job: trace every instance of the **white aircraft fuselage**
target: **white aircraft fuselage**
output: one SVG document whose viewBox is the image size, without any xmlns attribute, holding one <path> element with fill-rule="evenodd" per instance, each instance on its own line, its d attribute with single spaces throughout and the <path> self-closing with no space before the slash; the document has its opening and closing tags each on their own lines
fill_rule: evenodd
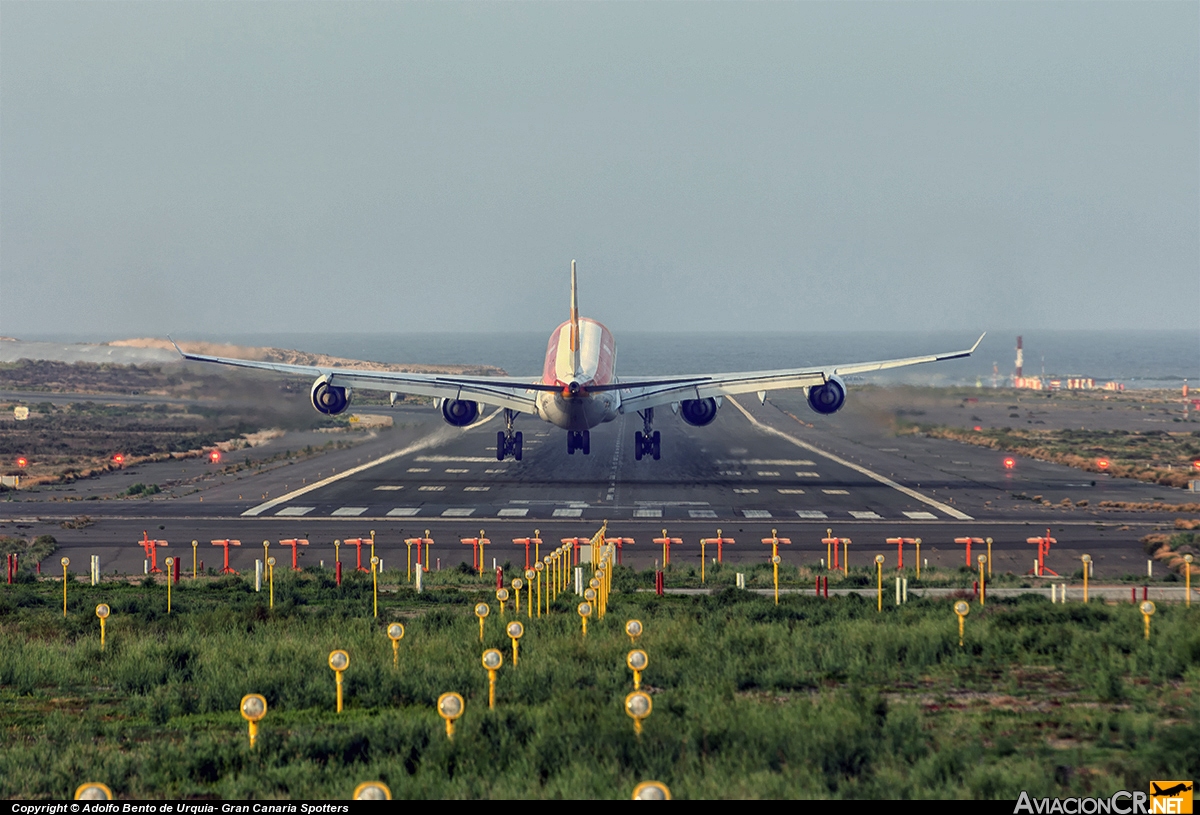
<svg viewBox="0 0 1200 815">
<path fill-rule="evenodd" d="M 609 390 L 593 393 L 588 391 L 589 386 L 612 384 L 617 381 L 615 375 L 616 346 L 612 333 L 600 322 L 586 318 L 578 318 L 578 349 L 572 348 L 572 321 L 568 320 L 559 325 L 550 337 L 545 358 L 541 384 L 558 386 L 558 391 L 538 391 L 536 405 L 537 415 L 543 420 L 569 431 L 584 431 L 617 418 L 620 405 L 619 391 Z"/>
</svg>

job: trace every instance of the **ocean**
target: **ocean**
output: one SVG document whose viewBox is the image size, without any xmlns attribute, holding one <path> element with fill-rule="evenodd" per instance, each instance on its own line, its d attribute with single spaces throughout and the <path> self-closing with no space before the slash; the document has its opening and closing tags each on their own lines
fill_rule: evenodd
<svg viewBox="0 0 1200 815">
<path fill-rule="evenodd" d="M 619 376 L 670 375 L 813 366 L 930 354 L 969 348 L 977 337 L 966 332 L 919 331 L 820 331 L 744 333 L 699 333 L 615 332 Z M 1024 375 L 1058 378 L 1077 376 L 1093 378 L 1098 386 L 1110 380 L 1123 383 L 1126 388 L 1177 388 L 1186 380 L 1200 388 L 1200 329 L 1196 330 L 1088 331 L 1033 330 L 1024 332 Z M 319 333 L 187 335 L 186 339 L 289 348 L 378 362 L 488 364 L 497 366 L 514 376 L 539 376 L 550 328 L 540 332 Z M 860 377 L 855 381 L 952 386 L 991 385 L 995 365 L 1002 386 L 1013 373 L 1017 332 L 989 333 L 973 357 Z M 98 342 L 121 337 L 83 337 L 58 334 L 21 339 L 60 342 Z"/>
</svg>

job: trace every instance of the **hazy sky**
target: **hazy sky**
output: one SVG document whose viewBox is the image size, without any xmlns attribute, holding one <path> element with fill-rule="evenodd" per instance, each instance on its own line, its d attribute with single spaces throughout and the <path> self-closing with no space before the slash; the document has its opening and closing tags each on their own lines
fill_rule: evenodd
<svg viewBox="0 0 1200 815">
<path fill-rule="evenodd" d="M 550 328 L 567 315 L 569 261 L 579 260 L 582 311 L 615 329 L 977 328 L 1194 326 L 1200 307 L 1200 3 L 556 3 L 550 4 L 5 2 L 0 2 L 0 335 L 74 332 L 125 335 L 231 332 Z"/>
</svg>

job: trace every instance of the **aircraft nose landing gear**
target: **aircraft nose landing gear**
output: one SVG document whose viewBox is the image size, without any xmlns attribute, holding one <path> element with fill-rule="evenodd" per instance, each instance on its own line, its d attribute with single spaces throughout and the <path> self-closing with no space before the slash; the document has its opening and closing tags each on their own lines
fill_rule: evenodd
<svg viewBox="0 0 1200 815">
<path fill-rule="evenodd" d="M 504 414 L 507 430 L 497 432 L 497 460 L 503 461 L 510 453 L 516 461 L 522 461 L 522 454 L 523 438 L 522 433 L 518 431 L 514 433 L 513 427 L 517 412 L 505 409 Z"/>
<path fill-rule="evenodd" d="M 575 450 L 579 450 L 585 455 L 590 455 L 590 435 L 589 431 L 568 431 L 567 438 L 567 450 L 568 454 L 574 454 Z"/>
<path fill-rule="evenodd" d="M 644 430 L 635 432 L 634 449 L 635 459 L 640 460 L 646 455 L 650 455 L 655 460 L 660 460 L 660 432 L 652 430 L 653 408 L 649 408 L 644 411 L 638 411 L 644 422 Z"/>
</svg>

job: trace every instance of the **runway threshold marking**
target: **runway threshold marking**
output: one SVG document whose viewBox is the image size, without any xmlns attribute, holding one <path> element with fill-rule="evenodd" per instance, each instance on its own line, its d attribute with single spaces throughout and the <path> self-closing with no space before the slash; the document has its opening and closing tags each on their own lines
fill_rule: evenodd
<svg viewBox="0 0 1200 815">
<path fill-rule="evenodd" d="M 912 498 L 935 508 L 957 520 L 974 520 L 971 516 L 870 470 L 805 442 L 789 434 L 761 422 L 752 415 L 733 397 L 726 397 L 752 424 L 766 432 L 782 437 L 801 448 L 858 472 L 884 485 L 892 488 Z"/>
<path fill-rule="evenodd" d="M 305 494 L 390 461 L 447 441 L 451 438 L 444 430 L 440 430 L 402 449 L 385 455 L 374 460 L 305 486 L 277 498 L 266 501 L 241 513 L 243 517 L 251 517 L 260 515 L 267 510 Z M 494 419 L 501 412 L 497 410 L 486 418 L 467 427 L 464 431 L 474 429 Z"/>
</svg>

